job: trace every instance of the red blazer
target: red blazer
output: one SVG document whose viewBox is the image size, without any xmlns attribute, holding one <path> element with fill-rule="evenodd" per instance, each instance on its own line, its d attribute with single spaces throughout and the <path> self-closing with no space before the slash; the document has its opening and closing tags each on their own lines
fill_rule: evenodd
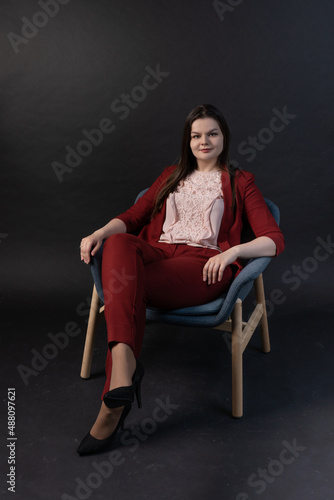
<svg viewBox="0 0 334 500">
<path fill-rule="evenodd" d="M 276 223 L 267 206 L 262 195 L 254 182 L 254 175 L 246 171 L 238 171 L 235 178 L 236 204 L 234 212 L 230 208 L 232 204 L 232 190 L 229 175 L 226 171 L 222 171 L 222 187 L 224 199 L 224 211 L 217 242 L 222 252 L 240 243 L 244 216 L 248 221 L 255 237 L 266 236 L 272 239 L 276 245 L 276 256 L 284 250 L 284 239 L 281 231 Z M 131 207 L 125 212 L 116 217 L 124 222 L 129 233 L 139 233 L 138 236 L 146 241 L 153 243 L 159 240 L 165 218 L 166 208 L 166 199 L 161 211 L 149 221 L 153 208 L 156 194 L 162 184 L 164 184 L 176 167 L 175 165 L 166 168 L 142 197 Z M 235 262 L 240 271 L 242 265 L 240 261 Z"/>
</svg>

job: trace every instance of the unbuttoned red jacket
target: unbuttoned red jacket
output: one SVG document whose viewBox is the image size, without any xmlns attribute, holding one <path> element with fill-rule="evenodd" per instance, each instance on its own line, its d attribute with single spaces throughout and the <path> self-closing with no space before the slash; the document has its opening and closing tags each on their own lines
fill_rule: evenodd
<svg viewBox="0 0 334 500">
<path fill-rule="evenodd" d="M 284 237 L 268 208 L 261 193 L 255 184 L 254 177 L 252 173 L 243 170 L 236 173 L 235 180 L 235 190 L 236 194 L 235 207 L 232 212 L 232 191 L 229 173 L 222 169 L 222 188 L 224 200 L 224 212 L 217 239 L 217 243 L 222 251 L 241 243 L 241 232 L 247 220 L 255 237 L 266 236 L 272 239 L 276 245 L 276 256 L 284 250 Z M 161 235 L 166 213 L 166 198 L 160 212 L 151 219 L 152 213 L 157 192 L 165 183 L 177 166 L 174 165 L 166 168 L 141 198 L 129 209 L 116 217 L 124 222 L 128 233 L 136 233 L 141 238 L 150 243 L 158 242 Z M 243 265 L 240 261 L 235 262 L 240 271 Z"/>
</svg>

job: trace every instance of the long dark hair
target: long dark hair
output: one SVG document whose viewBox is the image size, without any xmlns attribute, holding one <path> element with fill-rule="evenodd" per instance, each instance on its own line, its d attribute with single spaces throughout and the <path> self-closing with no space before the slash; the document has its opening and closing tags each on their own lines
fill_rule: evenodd
<svg viewBox="0 0 334 500">
<path fill-rule="evenodd" d="M 223 149 L 217 160 L 218 165 L 222 170 L 226 170 L 229 174 L 232 188 L 233 198 L 231 209 L 234 210 L 235 198 L 235 186 L 234 179 L 237 169 L 230 164 L 228 155 L 230 142 L 230 130 L 224 117 L 220 111 L 212 105 L 208 104 L 204 104 L 196 107 L 189 113 L 184 126 L 181 150 L 181 157 L 176 168 L 158 192 L 156 198 L 154 207 L 151 218 L 161 210 L 164 202 L 168 195 L 176 189 L 180 181 L 186 178 L 190 173 L 196 169 L 197 165 L 197 161 L 190 148 L 191 132 L 192 125 L 195 120 L 205 118 L 212 118 L 218 123 L 224 138 L 224 142 Z"/>
</svg>

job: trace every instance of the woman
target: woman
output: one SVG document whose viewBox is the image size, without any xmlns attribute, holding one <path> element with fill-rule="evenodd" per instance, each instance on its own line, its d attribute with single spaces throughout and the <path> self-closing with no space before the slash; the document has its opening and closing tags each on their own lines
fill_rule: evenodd
<svg viewBox="0 0 334 500">
<path fill-rule="evenodd" d="M 225 119 L 217 109 L 210 105 L 201 105 L 192 110 L 186 120 L 183 135 L 181 158 L 177 166 L 167 167 L 146 193 L 128 210 L 112 220 L 106 225 L 81 241 L 81 260 L 88 264 L 105 240 L 103 252 L 102 273 L 109 347 L 106 364 L 106 379 L 100 411 L 93 426 L 76 451 L 81 455 L 95 453 L 111 446 L 130 409 L 136 395 L 140 406 L 140 386 L 144 370 L 138 359 L 144 335 L 146 306 L 168 309 L 199 305 L 213 300 L 225 292 L 242 266 L 240 259 L 277 255 L 285 249 L 283 235 L 269 211 L 250 173 L 233 168 L 229 163 L 228 156 L 230 133 Z M 247 219 L 256 237 L 244 245 L 240 243 L 243 216 Z"/>
</svg>

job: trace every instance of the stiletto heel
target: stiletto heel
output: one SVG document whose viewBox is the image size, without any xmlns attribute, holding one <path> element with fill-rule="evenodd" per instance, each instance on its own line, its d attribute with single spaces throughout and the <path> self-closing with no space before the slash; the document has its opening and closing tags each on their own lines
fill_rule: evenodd
<svg viewBox="0 0 334 500">
<path fill-rule="evenodd" d="M 137 361 L 136 371 L 135 372 L 133 378 L 133 388 L 136 396 L 138 407 L 138 408 L 142 408 L 141 397 L 141 385 L 144 374 L 144 369 L 143 365 L 139 362 Z"/>
<path fill-rule="evenodd" d="M 141 385 L 139 384 L 136 388 L 136 396 L 138 407 L 139 408 L 143 407 L 142 406 L 141 401 Z"/>
<path fill-rule="evenodd" d="M 118 430 L 124 428 L 125 419 L 130 411 L 135 398 L 136 397 L 138 405 L 138 408 L 141 408 L 141 384 L 144 374 L 144 366 L 138 361 L 136 361 L 136 368 L 132 378 L 132 386 L 118 387 L 106 393 L 103 398 L 105 405 L 109 408 L 116 408 L 124 406 L 120 419 L 113 433 L 108 438 L 101 440 L 94 438 L 89 432 L 82 441 L 77 449 L 78 455 L 87 455 L 99 452 L 111 447 L 115 439 Z"/>
<path fill-rule="evenodd" d="M 131 405 L 129 405 L 125 407 L 122 413 L 120 420 L 120 429 L 123 430 L 124 430 L 125 420 L 131 409 Z"/>
<path fill-rule="evenodd" d="M 123 387 L 116 388 L 106 393 L 103 398 L 104 402 L 108 408 L 115 408 L 134 403 L 135 394 L 136 395 L 138 406 L 138 408 L 141 408 L 141 384 L 144 374 L 144 368 L 142 364 L 138 361 L 136 361 L 136 368 L 132 378 L 132 385 Z"/>
<path fill-rule="evenodd" d="M 119 421 L 114 431 L 108 438 L 100 440 L 95 438 L 88 433 L 77 448 L 77 453 L 81 456 L 88 455 L 96 453 L 101 452 L 111 447 L 116 437 L 119 428 L 123 431 L 124 427 L 125 420 L 131 409 L 131 405 L 126 405 L 123 410 Z"/>
</svg>

